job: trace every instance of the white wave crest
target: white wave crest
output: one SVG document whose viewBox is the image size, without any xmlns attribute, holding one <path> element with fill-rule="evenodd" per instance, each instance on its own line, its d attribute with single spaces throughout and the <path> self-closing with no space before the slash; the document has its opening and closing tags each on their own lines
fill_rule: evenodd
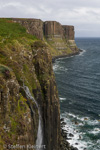
<svg viewBox="0 0 100 150">
<path fill-rule="evenodd" d="M 81 51 L 79 55 L 76 56 L 83 56 L 83 54 L 87 51 L 83 49 L 82 48 L 82 53 Z"/>
<path fill-rule="evenodd" d="M 87 117 L 81 117 L 77 115 L 70 113 L 66 113 L 68 112 L 61 114 L 61 118 L 64 118 L 64 122 L 66 122 L 66 125 L 62 128 L 67 131 L 68 140 L 67 138 L 67 140 L 70 144 L 71 145 L 78 148 L 80 150 L 82 150 L 86 148 L 88 150 L 88 149 L 91 150 L 89 149 L 93 150 L 90 148 L 93 147 L 95 143 L 93 143 L 93 142 L 86 134 L 86 132 L 90 134 L 99 134 L 100 132 L 100 128 L 95 128 L 95 125 L 99 125 L 100 122 L 97 120 L 92 120 L 91 118 Z M 93 128 L 88 131 L 89 130 L 85 131 L 87 130 L 83 131 L 79 129 L 84 128 L 85 124 L 86 125 L 94 126 L 94 130 Z M 70 136 L 70 132 L 72 135 L 74 136 Z M 88 141 L 86 140 L 87 138 L 88 140 Z M 98 142 L 100 142 L 99 140 Z"/>
</svg>

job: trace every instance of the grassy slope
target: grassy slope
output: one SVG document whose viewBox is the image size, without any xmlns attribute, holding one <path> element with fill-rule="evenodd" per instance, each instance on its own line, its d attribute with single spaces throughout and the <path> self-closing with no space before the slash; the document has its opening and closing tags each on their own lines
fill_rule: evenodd
<svg viewBox="0 0 100 150">
<path fill-rule="evenodd" d="M 21 42 L 23 42 L 23 38 L 25 38 L 29 40 L 36 40 L 36 37 L 26 33 L 26 29 L 19 24 L 18 23 L 14 23 L 11 19 L 7 19 L 3 18 L 5 19 L 0 19 L 0 47 L 2 47 L 6 45 L 4 44 L 13 43 L 14 38 L 15 39 Z"/>
<path fill-rule="evenodd" d="M 14 72 L 16 76 L 18 81 L 19 81 L 22 75 L 26 76 L 27 80 L 29 80 L 31 84 L 34 82 L 30 81 L 32 79 L 28 76 L 29 68 L 28 64 L 27 59 L 25 61 L 24 57 L 25 58 L 27 58 L 30 52 L 30 54 L 32 53 L 32 49 L 31 46 L 35 41 L 39 41 L 36 37 L 27 33 L 26 34 L 26 29 L 19 24 L 18 23 L 14 23 L 11 19 L 2 19 L 1 17 L 0 22 L 0 64 L 3 64 L 13 69 Z M 23 69 L 20 68 L 21 65 L 23 65 Z M 25 56 L 22 58 L 23 54 Z M 24 64 L 21 64 L 22 63 Z M 20 64 L 20 67 L 19 65 Z"/>
<path fill-rule="evenodd" d="M 10 19 L 0 19 L 0 89 L 2 88 L 4 91 L 4 87 L 1 81 L 6 80 L 5 83 L 5 85 L 7 80 L 13 79 L 14 74 L 15 75 L 17 79 L 17 80 L 21 85 L 21 78 L 23 78 L 25 85 L 27 85 L 30 89 L 31 92 L 33 87 L 35 89 L 38 83 L 36 83 L 36 79 L 34 71 L 31 70 L 30 66 L 32 66 L 32 58 L 29 58 L 29 57 L 32 53 L 31 45 L 36 41 L 40 41 L 34 36 L 30 35 L 26 33 L 26 29 L 19 24 L 17 23 L 12 22 L 12 20 Z M 0 145 L 0 149 L 3 150 L 2 145 L 6 142 L 4 141 L 9 142 L 9 140 L 16 143 L 15 141 L 15 137 L 17 140 L 18 134 L 17 136 L 17 132 L 20 122 L 18 121 L 22 120 L 22 124 L 25 119 L 24 118 L 24 114 L 28 113 L 29 111 L 26 101 L 22 101 L 24 100 L 24 98 L 20 92 L 19 98 L 20 96 L 19 100 L 16 100 L 16 96 L 15 96 L 8 101 L 13 101 L 13 99 L 15 99 L 16 109 L 17 110 L 15 113 L 11 113 L 10 109 L 11 105 L 9 107 L 9 111 L 8 116 L 10 116 L 10 123 L 11 121 L 10 131 L 4 134 L 3 124 L 3 120 L 5 119 L 0 119 Z M 22 105 L 23 102 L 26 110 L 22 110 L 24 107 L 19 108 L 20 106 L 19 101 Z M 26 126 L 23 130 L 26 132 Z M 0 114 L 0 118 L 2 117 L 2 114 Z M 26 107 L 27 105 L 27 109 Z"/>
</svg>

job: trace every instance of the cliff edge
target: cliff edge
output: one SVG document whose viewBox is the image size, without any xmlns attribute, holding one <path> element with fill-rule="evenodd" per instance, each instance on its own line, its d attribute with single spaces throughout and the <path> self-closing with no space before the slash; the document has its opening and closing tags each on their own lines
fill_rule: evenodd
<svg viewBox="0 0 100 150">
<path fill-rule="evenodd" d="M 75 54 L 76 54 L 80 51 L 79 50 L 76 45 L 74 37 L 75 33 L 74 28 L 74 26 L 65 25 L 61 25 L 59 22 L 55 21 L 47 21 L 43 22 L 42 20 L 38 19 L 25 19 L 13 18 L 13 21 L 17 23 L 19 23 L 26 28 L 27 33 L 34 35 L 38 38 L 42 40 L 47 44 L 50 49 L 51 54 L 53 58 L 61 57 L 70 55 Z"/>
</svg>

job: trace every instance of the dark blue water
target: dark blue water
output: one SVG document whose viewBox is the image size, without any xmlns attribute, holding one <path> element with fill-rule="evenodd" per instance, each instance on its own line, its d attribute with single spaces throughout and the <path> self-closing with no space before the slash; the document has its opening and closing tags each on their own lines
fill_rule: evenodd
<svg viewBox="0 0 100 150">
<path fill-rule="evenodd" d="M 59 93 L 61 108 L 61 117 L 64 117 L 67 124 L 65 128 L 71 132 L 75 135 L 73 139 L 68 141 L 72 144 L 80 149 L 78 150 L 84 150 L 82 149 L 87 148 L 87 150 L 100 150 L 100 38 L 76 38 L 76 42 L 77 46 L 81 49 L 83 49 L 83 52 L 73 57 L 60 59 L 56 60 L 55 65 L 54 63 L 54 68 L 57 84 Z M 79 143 L 77 144 L 79 145 L 75 145 L 75 142 Z"/>
</svg>

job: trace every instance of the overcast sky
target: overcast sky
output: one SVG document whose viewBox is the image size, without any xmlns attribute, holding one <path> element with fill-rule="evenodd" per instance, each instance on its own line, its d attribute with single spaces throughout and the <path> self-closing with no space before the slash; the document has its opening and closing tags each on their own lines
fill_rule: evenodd
<svg viewBox="0 0 100 150">
<path fill-rule="evenodd" d="M 100 0 L 0 0 L 0 17 L 9 17 L 28 18 L 38 18 L 44 21 L 49 20 L 55 20 L 65 25 L 74 25 L 75 27 L 75 36 L 78 37 L 100 37 Z"/>
</svg>

